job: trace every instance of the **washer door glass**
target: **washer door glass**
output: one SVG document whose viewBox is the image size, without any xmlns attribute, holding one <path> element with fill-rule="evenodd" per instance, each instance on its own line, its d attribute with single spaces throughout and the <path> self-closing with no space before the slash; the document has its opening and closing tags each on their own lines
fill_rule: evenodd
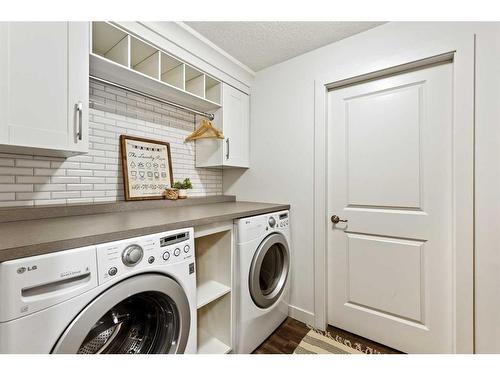
<svg viewBox="0 0 500 375">
<path fill-rule="evenodd" d="M 250 269 L 249 282 L 249 287 L 251 296 L 255 304 L 262 308 L 266 308 L 274 304 L 279 298 L 285 288 L 287 278 L 288 278 L 290 258 L 289 249 L 286 239 L 281 233 L 274 233 L 264 239 L 258 248 L 253 258 Z"/>
<path fill-rule="evenodd" d="M 182 353 L 185 348 L 189 334 L 190 318 L 190 312 L 188 300 L 180 285 L 173 280 L 164 276 L 152 274 L 137 276 L 124 280 L 104 292 L 88 305 L 75 319 L 66 330 L 54 348 L 53 353 L 102 354 L 140 354 L 163 353 Z"/>
</svg>

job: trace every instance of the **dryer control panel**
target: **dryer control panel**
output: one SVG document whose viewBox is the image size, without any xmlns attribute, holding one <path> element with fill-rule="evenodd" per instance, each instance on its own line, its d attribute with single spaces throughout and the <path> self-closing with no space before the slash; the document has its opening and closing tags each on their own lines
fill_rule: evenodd
<svg viewBox="0 0 500 375">
<path fill-rule="evenodd" d="M 188 261 L 194 262 L 194 236 L 192 228 L 171 231 L 140 237 L 103 244 L 97 246 L 97 253 L 98 275 L 99 284 L 102 284 L 117 277 L 149 267 L 162 266 Z"/>
</svg>

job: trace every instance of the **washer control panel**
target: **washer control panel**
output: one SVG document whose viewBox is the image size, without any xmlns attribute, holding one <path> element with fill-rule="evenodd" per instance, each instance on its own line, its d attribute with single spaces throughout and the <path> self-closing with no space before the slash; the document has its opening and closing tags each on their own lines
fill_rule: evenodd
<svg viewBox="0 0 500 375">
<path fill-rule="evenodd" d="M 279 214 L 278 219 L 278 227 L 281 228 L 285 228 L 289 226 L 289 216 L 288 212 L 283 213 Z"/>
<path fill-rule="evenodd" d="M 189 259 L 194 260 L 194 236 L 192 228 L 188 228 L 166 232 L 135 238 L 97 245 L 97 257 L 98 279 L 100 285 L 112 279 L 137 270 L 157 266 L 165 266 L 176 263 L 185 261 Z"/>
<path fill-rule="evenodd" d="M 289 226 L 289 216 L 288 211 L 282 213 L 270 215 L 267 221 L 268 228 L 266 229 L 280 229 L 285 228 Z"/>
</svg>

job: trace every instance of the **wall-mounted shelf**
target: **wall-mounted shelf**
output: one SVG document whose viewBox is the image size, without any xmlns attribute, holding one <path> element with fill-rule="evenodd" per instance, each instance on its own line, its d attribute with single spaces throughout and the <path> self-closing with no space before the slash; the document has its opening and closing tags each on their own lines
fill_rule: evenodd
<svg viewBox="0 0 500 375">
<path fill-rule="evenodd" d="M 107 22 L 92 22 L 92 45 L 90 55 L 90 75 L 132 88 L 165 100 L 173 101 L 181 105 L 201 111 L 214 111 L 221 108 L 221 96 L 217 94 L 217 86 L 221 87 L 221 82 L 211 77 L 206 76 L 203 72 L 191 66 L 148 43 Z"/>
</svg>

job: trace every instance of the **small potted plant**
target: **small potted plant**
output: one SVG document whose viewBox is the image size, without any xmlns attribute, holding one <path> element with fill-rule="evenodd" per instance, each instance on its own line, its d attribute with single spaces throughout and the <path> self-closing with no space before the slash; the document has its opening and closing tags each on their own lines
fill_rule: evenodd
<svg viewBox="0 0 500 375">
<path fill-rule="evenodd" d="M 192 184 L 189 178 L 187 178 L 182 181 L 176 181 L 173 186 L 174 188 L 178 189 L 178 197 L 179 199 L 183 199 L 187 198 L 187 191 L 188 189 L 192 189 Z"/>
</svg>

